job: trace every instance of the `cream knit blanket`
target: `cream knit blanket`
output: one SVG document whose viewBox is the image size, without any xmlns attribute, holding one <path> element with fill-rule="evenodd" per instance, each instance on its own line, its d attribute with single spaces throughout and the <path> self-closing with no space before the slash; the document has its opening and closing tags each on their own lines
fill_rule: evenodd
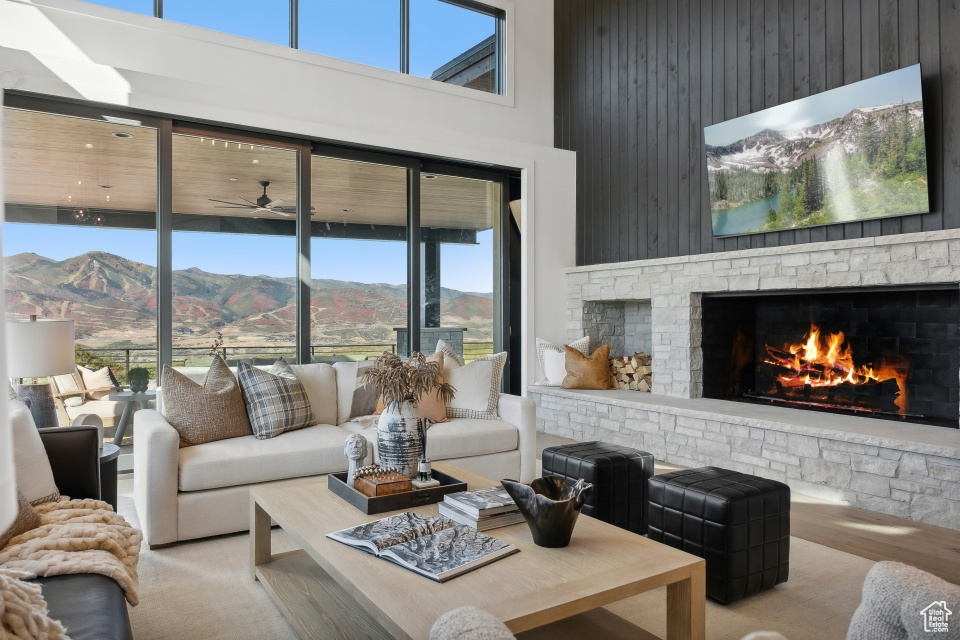
<svg viewBox="0 0 960 640">
<path fill-rule="evenodd" d="M 24 572 L 4 569 L 0 568 L 0 640 L 69 640 L 62 624 L 48 617 L 46 603 L 41 594 L 41 588 L 39 584 L 22 581 L 20 578 L 29 577 Z"/>
<path fill-rule="evenodd" d="M 127 601 L 134 606 L 138 604 L 138 580 L 137 569 L 142 533 L 131 526 L 106 503 L 98 500 L 71 500 L 63 496 L 59 502 L 48 502 L 35 506 L 41 517 L 41 525 L 14 538 L 0 552 L 0 568 L 25 571 L 28 578 L 83 573 L 96 573 L 112 578 L 123 588 Z"/>
</svg>

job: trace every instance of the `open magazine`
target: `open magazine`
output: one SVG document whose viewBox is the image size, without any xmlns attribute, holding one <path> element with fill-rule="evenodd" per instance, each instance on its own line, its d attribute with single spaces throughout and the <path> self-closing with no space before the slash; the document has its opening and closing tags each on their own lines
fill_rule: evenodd
<svg viewBox="0 0 960 640">
<path fill-rule="evenodd" d="M 493 538 L 471 527 L 463 525 L 443 516 L 424 516 L 409 511 L 347 529 L 327 534 L 329 538 L 374 554 L 434 580 L 442 582 L 519 551 L 515 546 Z"/>
</svg>

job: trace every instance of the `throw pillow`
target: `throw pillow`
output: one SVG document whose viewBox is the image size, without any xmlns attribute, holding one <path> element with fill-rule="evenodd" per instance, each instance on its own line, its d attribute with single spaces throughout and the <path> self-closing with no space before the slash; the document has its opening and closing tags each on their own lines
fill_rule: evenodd
<svg viewBox="0 0 960 640">
<path fill-rule="evenodd" d="M 185 375 L 164 364 L 161 378 L 162 400 L 166 421 L 177 430 L 180 436 L 180 448 L 236 437 L 248 436 L 252 432 L 240 385 L 222 358 L 217 356 L 207 372 L 203 386 L 193 381 Z"/>
<path fill-rule="evenodd" d="M 443 353 L 446 361 L 457 366 L 464 366 L 465 362 L 461 355 L 454 351 L 452 347 L 442 339 L 438 339 L 435 350 L 435 353 Z"/>
<path fill-rule="evenodd" d="M 114 382 L 109 367 L 104 366 L 96 371 L 78 364 L 77 368 L 80 373 L 85 389 L 108 389 L 105 391 L 88 391 L 86 396 L 93 400 L 99 400 L 104 398 L 115 390 Z"/>
<path fill-rule="evenodd" d="M 565 363 L 565 353 L 564 348 L 537 337 L 536 345 L 541 377 L 534 385 L 541 386 L 560 386 L 566 374 Z M 568 344 L 579 351 L 584 355 L 589 355 L 589 336 L 584 337 Z"/>
<path fill-rule="evenodd" d="M 53 477 L 52 469 L 41 438 L 29 409 L 21 400 L 11 400 L 8 404 L 9 419 L 13 437 L 14 465 L 16 472 L 17 487 L 31 504 L 59 500 L 59 492 Z"/>
<path fill-rule="evenodd" d="M 66 393 L 74 391 L 82 391 L 86 389 L 83 380 L 79 371 L 75 370 L 72 373 L 51 377 L 56 391 L 60 393 Z M 64 406 L 71 407 L 80 406 L 84 401 L 84 394 L 77 394 L 64 397 L 62 399 Z"/>
<path fill-rule="evenodd" d="M 363 361 L 359 362 L 337 362 L 333 365 L 336 372 L 337 388 L 337 396 L 338 424 L 343 424 L 359 416 L 373 415 L 377 410 L 378 393 L 371 387 L 364 386 L 360 380 L 366 368 L 373 365 L 373 361 Z"/>
<path fill-rule="evenodd" d="M 315 422 L 309 398 L 303 385 L 284 359 L 277 361 L 269 371 L 263 371 L 243 362 L 239 362 L 237 374 L 250 423 L 255 437 L 262 440 L 273 438 L 283 433 L 311 425 Z"/>
<path fill-rule="evenodd" d="M 454 397 L 447 407 L 446 413 L 449 418 L 467 418 L 499 420 L 497 409 L 499 401 L 502 374 L 507 356 L 506 352 L 486 356 L 462 366 L 445 367 L 444 379 L 456 389 Z"/>
<path fill-rule="evenodd" d="M 605 390 L 611 389 L 610 380 L 609 357 L 610 345 L 606 344 L 597 349 L 589 358 L 576 349 L 565 345 L 566 358 L 565 363 L 567 374 L 562 383 L 562 388 L 569 389 Z"/>
<path fill-rule="evenodd" d="M 0 551 L 14 538 L 41 525 L 41 519 L 39 514 L 33 507 L 20 490 L 17 490 L 18 510 L 16 517 L 10 527 L 4 532 L 0 533 Z"/>
<path fill-rule="evenodd" d="M 432 423 L 442 423 L 448 420 L 446 413 L 446 406 L 441 397 L 438 389 L 431 392 L 423 394 L 418 398 L 421 409 L 425 417 Z M 445 355 L 443 351 L 437 352 L 426 358 L 427 362 L 437 362 L 442 372 L 444 368 Z M 381 414 L 385 407 L 382 397 L 378 399 L 375 415 Z"/>
</svg>

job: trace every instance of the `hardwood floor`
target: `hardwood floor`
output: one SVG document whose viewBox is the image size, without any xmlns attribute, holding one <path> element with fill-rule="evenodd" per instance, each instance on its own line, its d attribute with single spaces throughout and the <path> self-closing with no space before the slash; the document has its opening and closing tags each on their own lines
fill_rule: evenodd
<svg viewBox="0 0 960 640">
<path fill-rule="evenodd" d="M 791 533 L 796 537 L 841 551 L 876 561 L 889 560 L 905 563 L 929 572 L 955 584 L 960 584 L 960 535 L 957 531 L 793 493 L 791 509 Z M 575 442 L 569 439 L 537 432 L 537 455 L 540 460 L 544 448 Z M 657 461 L 656 474 L 684 468 Z"/>
</svg>

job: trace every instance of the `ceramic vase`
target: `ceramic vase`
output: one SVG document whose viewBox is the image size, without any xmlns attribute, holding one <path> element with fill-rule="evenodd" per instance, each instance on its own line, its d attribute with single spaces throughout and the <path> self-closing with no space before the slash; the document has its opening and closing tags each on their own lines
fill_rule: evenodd
<svg viewBox="0 0 960 640">
<path fill-rule="evenodd" d="M 530 528 L 533 540 L 538 546 L 555 548 L 568 546 L 581 508 L 594 487 L 581 479 L 569 486 L 562 477 L 553 475 L 535 479 L 529 486 L 513 480 L 505 479 L 500 482 L 514 500 Z"/>
<path fill-rule="evenodd" d="M 423 443 L 426 426 L 426 420 L 417 400 L 406 400 L 400 403 L 388 405 L 380 416 L 377 429 L 379 463 L 381 467 L 397 467 L 403 475 L 413 479 L 418 473 L 418 461 L 423 451 Z"/>
</svg>

